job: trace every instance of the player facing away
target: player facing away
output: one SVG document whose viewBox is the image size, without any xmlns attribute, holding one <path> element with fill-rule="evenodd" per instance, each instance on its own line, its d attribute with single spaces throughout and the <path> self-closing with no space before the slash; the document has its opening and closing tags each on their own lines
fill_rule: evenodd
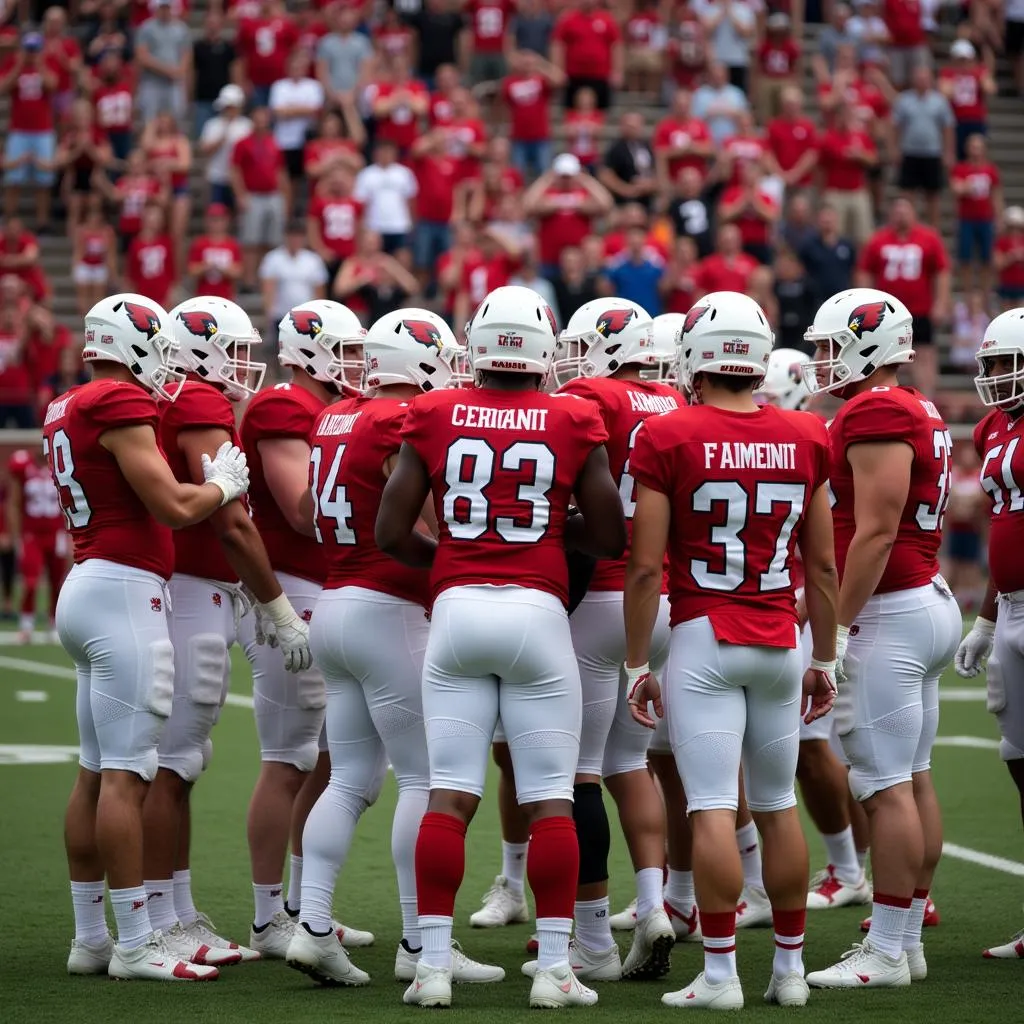
<svg viewBox="0 0 1024 1024">
<path fill-rule="evenodd" d="M 833 296 L 822 305 L 804 337 L 817 348 L 807 382 L 813 392 L 830 392 L 845 402 L 829 426 L 831 455 L 830 476 L 840 587 L 837 644 L 837 676 L 841 690 L 836 712 L 838 732 L 851 767 L 848 784 L 868 815 L 874 890 L 869 934 L 838 963 L 807 978 L 816 987 L 903 986 L 927 976 L 921 933 L 928 893 L 942 847 L 941 816 L 930 773 L 930 756 L 939 720 L 938 679 L 956 650 L 962 630 L 960 611 L 938 568 L 943 516 L 949 495 L 951 439 L 937 407 L 915 389 L 898 385 L 898 368 L 913 359 L 912 315 L 897 298 L 876 289 L 852 289 Z"/>
<path fill-rule="evenodd" d="M 171 530 L 196 524 L 244 493 L 249 482 L 244 455 L 227 443 L 202 463 L 200 483 L 178 483 L 157 446 L 158 409 L 153 395 L 172 402 L 171 386 L 181 377 L 172 364 L 174 344 L 165 310 L 139 295 L 121 294 L 102 300 L 86 314 L 83 359 L 92 369 L 92 380 L 51 401 L 44 418 L 43 446 L 74 545 L 75 561 L 59 597 L 56 619 L 60 641 L 76 666 L 80 768 L 66 811 L 65 836 L 76 931 L 67 965 L 70 974 L 108 974 L 114 978 L 183 981 L 217 978 L 216 968 L 185 964 L 150 921 L 143 872 L 143 802 L 157 770 L 157 747 L 171 711 L 174 667 L 167 618 L 167 581 L 175 564 Z M 111 942 L 104 911 L 104 879 L 108 883 L 117 929 L 117 944 Z"/>
<path fill-rule="evenodd" d="M 350 368 L 342 365 L 342 345 L 352 341 L 360 343 L 365 332 L 354 313 L 342 304 L 328 300 L 314 300 L 291 309 L 279 323 L 279 363 L 290 370 L 291 380 L 255 394 L 245 409 L 239 432 L 252 477 L 249 495 L 253 518 L 282 591 L 304 622 L 309 622 L 326 574 L 322 551 L 311 534 L 312 522 L 300 501 L 308 489 L 310 437 L 317 416 L 345 389 L 359 386 L 363 363 Z M 247 615 L 240 624 L 240 638 L 252 667 L 254 710 L 261 760 L 260 771 L 249 806 L 247 828 L 253 880 L 254 913 L 249 945 L 268 958 L 284 958 L 298 921 L 303 859 L 302 833 L 306 817 L 325 786 L 330 769 L 323 729 L 326 701 L 323 677 L 315 664 L 296 673 L 288 672 L 278 650 L 272 621 L 261 622 L 265 643 L 257 642 L 256 615 Z M 375 940 L 371 933 L 341 925 L 344 945 L 369 945 Z M 287 904 L 284 899 L 283 868 L 290 840 L 291 850 Z"/>
<path fill-rule="evenodd" d="M 393 967 L 396 980 L 412 982 L 422 947 L 416 906 L 415 843 L 428 798 L 429 770 L 422 709 L 421 676 L 428 631 L 429 572 L 404 566 L 378 550 L 372 533 L 381 496 L 401 445 L 401 429 L 412 397 L 450 385 L 457 344 L 449 327 L 436 313 L 408 307 L 385 315 L 358 342 L 358 367 L 365 370 L 366 394 L 340 401 L 322 412 L 312 432 L 309 493 L 305 501 L 328 574 L 311 622 L 311 646 L 327 681 L 327 735 L 331 756 L 330 782 L 309 815 L 304 836 L 305 860 L 301 920 L 288 949 L 287 964 L 326 984 L 365 985 L 370 976 L 350 962 L 331 925 L 331 907 L 337 876 L 347 859 L 359 818 L 379 793 L 388 761 L 394 769 L 398 792 L 392 827 L 392 854 L 396 870 L 404 931 Z M 504 970 L 472 962 L 455 944 L 452 950 L 453 980 L 463 982 L 502 981 Z"/>
<path fill-rule="evenodd" d="M 529 288 L 509 286 L 489 292 L 466 330 L 477 388 L 467 391 L 435 391 L 414 399 L 406 415 L 398 461 L 384 491 L 375 529 L 379 547 L 412 566 L 431 566 L 432 618 L 423 671 L 423 699 L 430 772 L 430 796 L 416 845 L 416 882 L 423 951 L 404 1002 L 426 1006 L 450 1006 L 452 977 L 451 938 L 454 903 L 464 872 L 466 831 L 483 793 L 490 745 L 499 713 L 513 761 L 518 800 L 531 821 L 526 873 L 536 901 L 539 965 L 531 990 L 531 1007 L 593 1005 L 598 996 L 577 979 L 569 963 L 569 939 L 580 857 L 572 814 L 573 780 L 578 759 L 582 709 L 580 682 L 566 612 L 568 593 L 567 546 L 597 557 L 620 557 L 626 538 L 618 490 L 609 472 L 604 424 L 590 401 L 541 392 L 555 350 L 554 317 L 543 299 Z M 437 544 L 414 529 L 428 494 L 432 495 L 439 531 Z M 569 515 L 572 495 L 582 514 Z"/>
<path fill-rule="evenodd" d="M 199 963 L 228 963 L 260 958 L 258 952 L 218 937 L 207 918 L 196 910 L 192 897 L 189 852 L 191 790 L 212 755 L 211 733 L 226 697 L 230 675 L 229 649 L 236 639 L 241 607 L 240 579 L 254 596 L 260 613 L 275 623 L 278 643 L 286 666 L 296 672 L 309 668 L 308 629 L 292 608 L 272 570 L 264 546 L 244 503 L 231 502 L 205 522 L 174 534 L 174 573 L 169 584 L 171 640 L 175 649 L 174 706 L 159 746 L 159 770 L 147 797 L 145 811 L 145 866 L 150 915 L 182 954 Z M 175 391 L 175 401 L 161 406 L 159 442 L 176 479 L 183 483 L 197 480 L 204 457 L 226 442 L 238 445 L 233 404 L 257 391 L 266 367 L 248 358 L 259 337 L 244 310 L 228 300 L 205 296 L 185 301 L 170 312 L 170 328 L 179 347 L 175 357 L 188 375 Z"/>
<path fill-rule="evenodd" d="M 50 639 L 56 642 L 55 611 L 60 588 L 67 570 L 68 540 L 57 492 L 43 454 L 20 450 L 11 455 L 8 466 L 7 529 L 17 553 L 22 584 L 21 608 L 17 641 L 24 644 L 31 643 L 36 616 L 38 585 L 45 570 L 48 587 Z"/>
<path fill-rule="evenodd" d="M 996 715 L 1001 737 L 1000 752 L 1021 797 L 1021 810 L 1024 817 L 1024 557 L 1024 502 L 1019 483 L 1024 480 L 1024 449 L 1021 445 L 1024 423 L 1024 307 L 1003 312 L 987 326 L 977 357 L 979 370 L 975 383 L 982 403 L 991 410 L 974 429 L 974 445 L 982 462 L 980 482 L 991 501 L 989 553 L 990 582 L 978 618 L 956 652 L 956 670 L 962 677 L 975 677 L 991 651 L 987 667 L 987 708 Z M 984 952 L 986 958 L 1024 959 L 1024 929 L 1004 944 L 991 947 Z"/>
<path fill-rule="evenodd" d="M 681 338 L 679 380 L 696 404 L 644 422 L 629 462 L 638 490 L 624 596 L 627 648 L 628 696 L 637 721 L 654 727 L 647 703 L 653 701 L 655 717 L 666 713 L 670 742 L 685 786 L 693 836 L 693 864 L 705 953 L 705 969 L 688 987 L 663 996 L 663 1004 L 685 1008 L 742 1009 L 744 997 L 736 969 L 736 905 L 744 881 L 735 830 L 741 760 L 747 800 L 764 841 L 765 885 L 772 907 L 776 946 L 773 973 L 764 999 L 786 1006 L 804 1005 L 809 997 L 801 963 L 809 861 L 794 792 L 801 712 L 807 694 L 813 699 L 808 718 L 828 712 L 834 698 L 836 576 L 827 488 L 828 442 L 824 426 L 815 416 L 758 405 L 752 391 L 764 376 L 774 338 L 762 310 L 751 298 L 733 291 L 707 294 L 688 312 Z M 669 558 L 670 652 L 664 688 L 650 669 L 651 639 L 657 622 L 665 552 Z M 813 640 L 812 660 L 805 672 L 800 648 L 793 565 L 797 544 L 804 556 L 806 598 Z"/>
</svg>

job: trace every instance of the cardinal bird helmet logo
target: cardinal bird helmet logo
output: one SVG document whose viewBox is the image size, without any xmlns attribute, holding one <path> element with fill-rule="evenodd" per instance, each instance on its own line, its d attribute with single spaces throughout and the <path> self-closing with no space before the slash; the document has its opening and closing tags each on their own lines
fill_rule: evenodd
<svg viewBox="0 0 1024 1024">
<path fill-rule="evenodd" d="M 126 301 L 121 304 L 131 324 L 141 333 L 145 334 L 148 340 L 152 340 L 160 332 L 161 326 L 159 317 L 153 310 L 145 306 L 130 301 Z"/>
<path fill-rule="evenodd" d="M 627 308 L 616 308 L 605 311 L 599 318 L 596 325 L 596 331 L 605 338 L 621 333 L 635 317 L 635 310 Z"/>
<path fill-rule="evenodd" d="M 692 330 L 704 315 L 708 312 L 709 306 L 695 306 L 690 309 L 686 315 L 682 331 L 683 336 Z"/>
<path fill-rule="evenodd" d="M 216 319 L 209 312 L 199 311 L 183 311 L 178 314 L 178 318 L 193 336 L 209 339 L 216 335 L 219 329 Z"/>
<path fill-rule="evenodd" d="M 403 320 L 403 326 L 407 329 L 414 340 L 428 348 L 441 348 L 441 336 L 437 327 L 428 321 L 420 320 Z"/>
<path fill-rule="evenodd" d="M 298 334 L 315 337 L 323 331 L 323 322 L 321 316 L 313 311 L 297 309 L 290 312 L 289 318 Z"/>
<path fill-rule="evenodd" d="M 860 338 L 865 334 L 878 328 L 884 320 L 886 312 L 886 304 L 882 301 L 878 301 L 860 305 L 850 313 L 848 328 L 851 333 Z"/>
<path fill-rule="evenodd" d="M 545 303 L 544 310 L 553 333 L 557 336 L 558 332 L 558 329 L 554 314 L 551 308 Z"/>
</svg>

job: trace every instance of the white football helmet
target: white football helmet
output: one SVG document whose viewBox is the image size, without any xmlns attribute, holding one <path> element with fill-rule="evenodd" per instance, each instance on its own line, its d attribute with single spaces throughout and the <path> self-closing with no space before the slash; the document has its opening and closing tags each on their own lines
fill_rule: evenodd
<svg viewBox="0 0 1024 1024">
<path fill-rule="evenodd" d="M 577 377 L 609 376 L 628 364 L 651 368 L 657 364 L 652 337 L 653 320 L 638 303 L 611 296 L 586 303 L 572 315 L 559 337 L 559 353 L 554 365 L 555 380 L 560 385 Z"/>
<path fill-rule="evenodd" d="M 784 348 L 771 351 L 766 374 L 762 384 L 755 397 L 767 404 L 786 410 L 804 410 L 811 399 L 811 393 L 807 386 L 806 379 L 809 373 L 810 357 L 799 350 Z"/>
<path fill-rule="evenodd" d="M 556 325 L 553 313 L 543 297 L 531 289 L 523 286 L 504 286 L 491 291 L 480 304 L 466 330 L 470 364 L 476 377 L 482 372 L 509 372 L 540 375 L 545 380 L 551 368 L 556 346 Z"/>
<path fill-rule="evenodd" d="M 279 326 L 279 365 L 299 368 L 321 382 L 333 385 L 339 390 L 359 391 L 354 382 L 360 380 L 365 365 L 361 348 L 366 332 L 355 313 L 341 303 L 330 300 L 312 300 L 292 308 L 281 320 Z"/>
<path fill-rule="evenodd" d="M 640 373 L 643 378 L 673 385 L 676 383 L 679 342 L 686 315 L 678 313 L 666 313 L 653 318 L 652 337 L 655 356 L 657 361 L 654 369 L 645 370 Z"/>
<path fill-rule="evenodd" d="M 162 399 L 173 402 L 178 390 L 170 391 L 168 386 L 180 384 L 186 375 L 176 365 L 177 345 L 171 332 L 169 314 L 158 304 L 138 294 L 121 293 L 102 299 L 84 317 L 85 345 L 82 355 L 83 361 L 112 361 L 126 366 L 143 387 Z"/>
<path fill-rule="evenodd" d="M 251 361 L 250 356 L 252 348 L 261 344 L 261 338 L 246 312 L 236 303 L 220 297 L 199 296 L 180 303 L 170 311 L 171 329 L 179 348 L 174 359 L 183 368 L 210 383 L 222 386 L 226 397 L 232 401 L 240 401 L 256 393 L 262 384 L 266 370 L 266 363 Z"/>
<path fill-rule="evenodd" d="M 806 377 L 807 386 L 812 393 L 835 391 L 848 384 L 864 380 L 880 367 L 909 363 L 913 358 L 913 317 L 901 301 L 884 291 L 868 288 L 854 288 L 834 295 L 819 308 L 813 323 L 805 332 L 804 339 L 815 346 L 828 343 L 829 352 L 826 358 L 813 358 Z"/>
<path fill-rule="evenodd" d="M 680 384 L 687 394 L 695 394 L 694 381 L 699 372 L 746 376 L 758 383 L 765 375 L 774 342 L 774 336 L 764 312 L 756 301 L 743 293 L 723 291 L 706 294 L 686 314 L 680 336 L 678 376 Z"/>
<path fill-rule="evenodd" d="M 983 404 L 987 407 L 996 407 L 1011 410 L 1024 404 L 1024 308 L 1016 308 L 1003 313 L 992 320 L 986 329 L 978 352 L 976 356 L 979 368 L 975 381 L 976 389 Z M 1001 357 L 1013 358 L 1013 370 L 995 375 L 992 371 L 994 367 L 989 361 Z"/>
<path fill-rule="evenodd" d="M 369 328 L 363 341 L 367 388 L 398 384 L 413 384 L 425 392 L 452 386 L 455 356 L 461 350 L 450 327 L 437 313 L 420 308 L 405 308 L 385 314 Z"/>
</svg>

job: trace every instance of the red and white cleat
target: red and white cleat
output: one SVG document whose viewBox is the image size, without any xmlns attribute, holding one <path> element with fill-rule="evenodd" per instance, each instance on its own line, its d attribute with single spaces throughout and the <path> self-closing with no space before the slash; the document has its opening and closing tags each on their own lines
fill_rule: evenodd
<svg viewBox="0 0 1024 1024">
<path fill-rule="evenodd" d="M 863 871 L 858 882 L 854 884 L 841 879 L 837 876 L 833 865 L 828 865 L 826 869 L 820 872 L 812 878 L 805 907 L 809 910 L 820 909 L 831 909 L 851 905 L 866 905 L 872 902 L 872 888 Z"/>
<path fill-rule="evenodd" d="M 698 909 L 696 903 L 692 904 L 689 909 L 689 913 L 685 913 L 666 900 L 664 900 L 664 909 L 673 927 L 676 942 L 702 942 L 702 934 L 700 925 Z"/>
<path fill-rule="evenodd" d="M 1024 930 L 1020 930 L 1007 944 L 991 947 L 983 952 L 983 957 L 990 959 L 1024 959 Z"/>
</svg>

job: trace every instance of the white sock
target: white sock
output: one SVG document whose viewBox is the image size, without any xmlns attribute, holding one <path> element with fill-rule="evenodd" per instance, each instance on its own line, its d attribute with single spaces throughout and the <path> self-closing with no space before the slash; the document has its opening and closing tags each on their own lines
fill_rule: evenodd
<svg viewBox="0 0 1024 1024">
<path fill-rule="evenodd" d="M 693 871 L 678 871 L 670 868 L 668 874 L 668 880 L 663 893 L 665 900 L 678 910 L 688 912 L 696 902 L 693 875 Z"/>
<path fill-rule="evenodd" d="M 415 869 L 415 849 L 420 823 L 427 806 L 429 793 L 427 789 L 413 789 L 400 787 L 393 817 L 391 839 L 392 858 L 395 868 L 402 919 L 403 937 L 410 950 L 418 950 L 422 944 L 419 923 Z"/>
<path fill-rule="evenodd" d="M 117 943 L 127 950 L 136 949 L 144 944 L 153 932 L 149 917 L 147 905 L 147 894 L 144 886 L 140 886 L 109 891 L 118 932 Z"/>
<path fill-rule="evenodd" d="M 27 613 L 22 613 L 19 617 L 19 627 L 22 631 L 29 632 L 33 631 L 35 623 L 35 619 L 34 615 Z"/>
<path fill-rule="evenodd" d="M 614 942 L 611 932 L 609 915 L 610 901 L 608 896 L 589 901 L 576 901 L 574 905 L 575 939 L 588 949 L 597 952 L 610 949 Z"/>
<path fill-rule="evenodd" d="M 301 894 L 303 863 L 303 857 L 290 854 L 289 877 L 285 907 L 291 916 L 296 916 L 301 910 Z"/>
<path fill-rule="evenodd" d="M 453 925 L 453 918 L 444 916 L 424 915 L 419 917 L 419 924 L 422 941 L 422 953 L 419 961 L 433 968 L 451 969 L 451 944 Z"/>
<path fill-rule="evenodd" d="M 868 937 L 873 947 L 893 958 L 898 958 L 903 950 L 910 909 L 874 902 L 872 908 L 871 924 Z"/>
<path fill-rule="evenodd" d="M 572 919 L 552 918 L 538 918 L 536 922 L 538 942 L 538 969 L 547 970 L 559 964 L 568 962 L 569 953 L 568 948 L 572 925 Z"/>
<path fill-rule="evenodd" d="M 822 839 L 826 848 L 829 863 L 834 867 L 836 876 L 840 881 L 853 885 L 859 884 L 863 874 L 863 868 L 859 865 L 851 826 L 847 826 L 843 831 L 835 834 L 822 834 Z"/>
<path fill-rule="evenodd" d="M 746 825 L 736 830 L 736 839 L 741 859 L 745 885 L 763 889 L 761 852 L 758 841 L 758 836 L 755 824 L 751 821 Z"/>
<path fill-rule="evenodd" d="M 927 897 L 921 898 L 914 897 L 912 901 L 903 936 L 902 946 L 903 950 L 912 950 L 922 943 L 923 924 L 927 902 Z"/>
<path fill-rule="evenodd" d="M 636 911 L 638 920 L 644 918 L 654 910 L 662 907 L 663 868 L 645 868 L 638 870 L 635 874 L 635 879 L 637 894 L 637 906 Z"/>
<path fill-rule="evenodd" d="M 710 938 L 705 935 L 703 940 L 706 981 L 712 984 L 720 984 L 737 976 L 736 953 L 736 944 L 735 935 L 724 938 Z"/>
<path fill-rule="evenodd" d="M 804 935 L 794 936 L 781 936 L 775 933 L 775 949 L 773 967 L 774 976 L 779 979 L 785 978 L 788 974 L 797 973 L 802 977 L 804 973 L 804 967 L 802 956 L 804 941 Z"/>
<path fill-rule="evenodd" d="M 167 932 L 177 923 L 178 919 L 175 908 L 174 895 L 174 884 L 172 879 L 160 880 L 147 880 L 143 882 L 147 893 L 148 913 L 152 929 L 163 932 Z"/>
<path fill-rule="evenodd" d="M 75 924 L 75 939 L 79 942 L 91 945 L 99 945 L 105 942 L 108 931 L 104 906 L 105 884 L 102 879 L 98 881 L 86 882 L 70 881 Z"/>
<path fill-rule="evenodd" d="M 502 840 L 502 875 L 507 879 L 509 891 L 518 894 L 523 894 L 528 846 L 528 843 L 517 844 L 506 842 Z"/>
<path fill-rule="evenodd" d="M 173 875 L 173 889 L 175 910 L 177 918 L 186 928 L 197 920 L 199 915 L 194 903 L 191 887 L 191 873 L 189 868 L 184 870 L 175 871 Z"/>
<path fill-rule="evenodd" d="M 253 926 L 258 929 L 262 928 L 272 920 L 275 914 L 283 910 L 284 906 L 282 897 L 283 887 L 282 882 L 271 884 L 261 884 L 253 883 L 254 909 Z"/>
</svg>

